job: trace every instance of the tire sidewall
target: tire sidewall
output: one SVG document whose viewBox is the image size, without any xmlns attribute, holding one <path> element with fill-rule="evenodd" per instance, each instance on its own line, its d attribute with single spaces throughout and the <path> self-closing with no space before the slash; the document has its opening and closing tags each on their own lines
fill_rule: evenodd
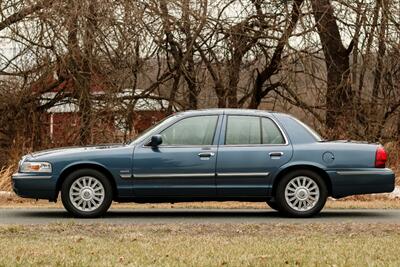
<svg viewBox="0 0 400 267">
<path fill-rule="evenodd" d="M 98 217 L 106 213 L 111 204 L 112 200 L 112 187 L 110 182 L 104 174 L 96 170 L 90 169 L 82 169 L 73 172 L 67 176 L 62 185 L 61 190 L 61 196 L 62 202 L 66 210 L 76 217 L 85 218 L 89 218 Z M 77 209 L 72 203 L 69 197 L 70 188 L 74 181 L 83 176 L 90 176 L 95 178 L 103 185 L 105 192 L 103 203 L 96 209 L 92 211 L 84 212 Z"/>
<path fill-rule="evenodd" d="M 269 207 L 274 210 L 279 211 L 279 208 L 277 204 L 275 199 L 273 198 L 269 199 L 266 201 L 266 202 Z"/>
<path fill-rule="evenodd" d="M 325 183 L 321 176 L 314 172 L 309 170 L 296 170 L 284 175 L 278 184 L 275 197 L 276 203 L 280 210 L 286 215 L 292 217 L 310 217 L 315 215 L 319 213 L 325 205 L 328 194 L 327 188 Z M 319 199 L 315 206 L 311 209 L 307 211 L 301 212 L 303 211 L 297 211 L 290 207 L 286 200 L 285 195 L 285 190 L 288 183 L 294 178 L 300 176 L 306 176 L 312 179 L 316 183 L 319 188 L 320 194 Z"/>
</svg>

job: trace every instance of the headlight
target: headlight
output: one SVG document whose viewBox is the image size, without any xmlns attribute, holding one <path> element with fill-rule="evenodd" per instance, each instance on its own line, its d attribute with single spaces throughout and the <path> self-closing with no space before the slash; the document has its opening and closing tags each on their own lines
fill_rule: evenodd
<svg viewBox="0 0 400 267">
<path fill-rule="evenodd" d="M 22 162 L 20 166 L 20 172 L 27 173 L 31 172 L 50 173 L 52 172 L 52 168 L 50 163 L 46 162 Z"/>
</svg>

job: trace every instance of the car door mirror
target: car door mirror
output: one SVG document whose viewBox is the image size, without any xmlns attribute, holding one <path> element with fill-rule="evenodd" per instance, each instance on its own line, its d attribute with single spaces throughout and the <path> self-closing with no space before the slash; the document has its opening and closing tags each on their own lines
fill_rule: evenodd
<svg viewBox="0 0 400 267">
<path fill-rule="evenodd" d="M 151 139 L 150 144 L 148 144 L 152 147 L 156 147 L 158 146 L 162 143 L 162 139 L 161 135 L 157 135 L 159 134 L 152 136 Z"/>
</svg>

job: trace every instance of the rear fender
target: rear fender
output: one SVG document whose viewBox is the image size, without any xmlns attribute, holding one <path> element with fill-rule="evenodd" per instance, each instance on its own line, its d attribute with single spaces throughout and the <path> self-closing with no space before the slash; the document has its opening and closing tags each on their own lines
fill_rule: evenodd
<svg viewBox="0 0 400 267">
<path fill-rule="evenodd" d="M 276 186 L 282 177 L 288 173 L 295 170 L 304 169 L 310 170 L 315 172 L 321 176 L 324 180 L 328 189 L 329 194 L 331 195 L 332 189 L 332 182 L 330 177 L 327 173 L 326 171 L 326 167 L 323 165 L 315 162 L 303 161 L 298 161 L 294 162 L 290 162 L 280 167 L 278 171 L 274 177 L 272 179 L 272 195 L 274 195 L 276 187 Z"/>
</svg>

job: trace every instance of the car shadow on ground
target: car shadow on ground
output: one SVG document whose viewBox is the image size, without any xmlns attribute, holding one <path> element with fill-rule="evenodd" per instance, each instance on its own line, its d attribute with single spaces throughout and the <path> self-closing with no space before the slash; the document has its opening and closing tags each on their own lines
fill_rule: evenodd
<svg viewBox="0 0 400 267">
<path fill-rule="evenodd" d="M 256 209 L 248 210 L 239 210 L 217 209 L 208 210 L 184 209 L 167 209 L 163 210 L 147 209 L 140 210 L 120 209 L 116 210 L 111 209 L 107 214 L 101 218 L 106 219 L 149 219 L 149 223 L 152 223 L 151 219 L 185 219 L 189 218 L 220 219 L 227 219 L 231 218 L 242 219 L 272 218 L 277 219 L 291 219 L 275 211 L 271 210 L 260 210 Z M 393 216 L 390 212 L 384 212 L 376 210 L 324 210 L 319 214 L 311 218 L 312 219 L 317 218 L 321 220 L 327 219 L 331 220 L 337 218 L 339 223 L 341 219 L 381 219 Z M 34 219 L 35 218 L 63 219 L 72 218 L 70 214 L 63 210 L 56 209 L 40 210 L 36 210 L 26 210 L 16 211 L 14 216 Z M 295 220 L 303 220 L 301 219 L 292 219 Z"/>
</svg>

